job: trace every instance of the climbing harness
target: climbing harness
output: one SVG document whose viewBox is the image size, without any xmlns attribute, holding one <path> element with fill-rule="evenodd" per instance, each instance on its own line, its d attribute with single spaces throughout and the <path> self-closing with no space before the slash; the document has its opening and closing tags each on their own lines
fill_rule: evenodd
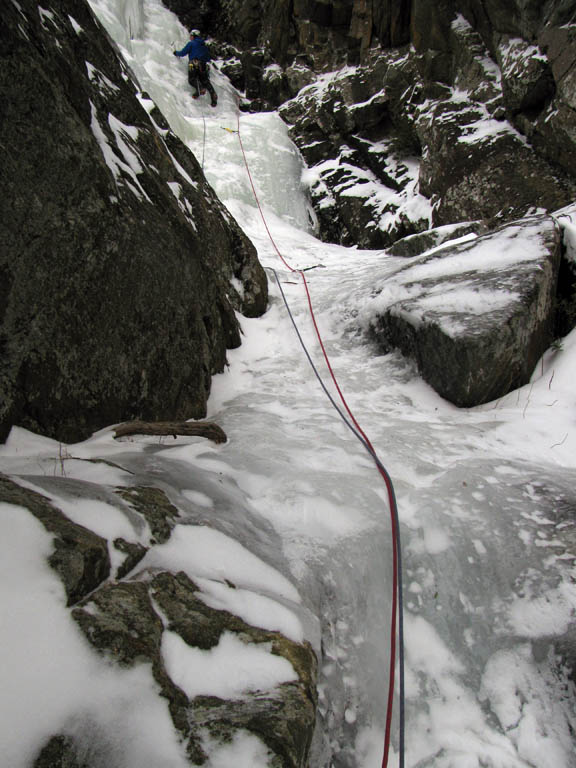
<svg viewBox="0 0 576 768">
<path fill-rule="evenodd" d="M 338 414 L 371 456 L 387 488 L 390 511 L 392 534 L 393 575 L 392 606 L 390 624 L 390 649 L 389 678 L 382 768 L 387 768 L 390 749 L 396 655 L 396 628 L 398 628 L 399 698 L 399 768 L 404 768 L 405 736 L 405 718 L 404 655 L 403 590 L 400 530 L 398 512 L 395 493 L 391 477 L 380 460 L 372 444 L 352 413 L 341 390 L 327 354 L 317 323 L 308 284 L 304 272 L 322 265 L 300 269 L 294 268 L 285 260 L 270 231 L 257 194 L 240 133 L 240 115 L 238 114 L 236 131 L 250 184 L 265 229 L 276 253 L 290 272 L 300 276 L 306 292 L 309 311 L 320 347 L 331 378 L 345 411 L 342 410 L 328 390 L 305 344 L 291 310 L 277 273 L 272 269 L 289 316 L 303 350 L 320 385 Z"/>
</svg>

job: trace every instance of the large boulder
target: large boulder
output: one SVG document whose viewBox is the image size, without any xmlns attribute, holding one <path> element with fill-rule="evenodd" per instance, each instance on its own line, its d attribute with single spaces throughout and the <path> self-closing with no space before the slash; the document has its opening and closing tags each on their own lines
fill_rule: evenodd
<svg viewBox="0 0 576 768">
<path fill-rule="evenodd" d="M 367 320 L 371 333 L 385 350 L 395 347 L 416 361 L 421 375 L 441 395 L 458 406 L 470 407 L 493 400 L 528 382 L 538 360 L 553 339 L 555 291 L 561 256 L 561 239 L 553 218 L 538 216 L 524 219 L 468 242 L 445 247 L 416 259 L 400 270 L 381 288 Z"/>
<path fill-rule="evenodd" d="M 0 440 L 15 423 L 65 441 L 78 440 L 101 426 L 133 418 L 160 419 L 203 417 L 212 374 L 223 369 L 227 349 L 241 343 L 235 308 L 253 316 L 264 311 L 267 299 L 266 278 L 252 246 L 206 184 L 196 159 L 177 139 L 158 126 L 148 115 L 154 105 L 139 92 L 85 1 L 57 0 L 45 12 L 30 0 L 5 7 L 0 24 L 0 100 L 0 139 L 4 154 L 0 190 Z M 241 292 L 231 284 L 239 280 Z"/>
</svg>

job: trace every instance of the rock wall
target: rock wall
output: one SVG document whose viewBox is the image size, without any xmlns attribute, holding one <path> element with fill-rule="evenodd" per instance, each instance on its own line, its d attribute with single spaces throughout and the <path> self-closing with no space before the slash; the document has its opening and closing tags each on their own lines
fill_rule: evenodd
<svg viewBox="0 0 576 768">
<path fill-rule="evenodd" d="M 217 0 L 210 2 L 203 0 L 193 6 L 184 0 L 166 0 L 165 4 L 178 15 L 188 28 L 197 27 L 242 49 L 257 47 L 266 49 L 274 60 L 284 65 L 292 62 L 297 55 L 305 55 L 317 71 L 333 69 L 346 61 L 359 62 L 371 45 L 380 43 L 386 46 L 402 45 L 409 41 L 410 1 L 405 0 Z"/>
<path fill-rule="evenodd" d="M 309 168 L 305 176 L 317 216 L 319 236 L 326 241 L 372 249 L 410 250 L 429 240 L 450 238 L 465 230 L 482 235 L 533 215 L 558 211 L 576 200 L 576 130 L 573 118 L 576 107 L 576 7 L 573 1 L 497 0 L 417 0 L 395 3 L 360 0 L 221 0 L 210 16 L 190 13 L 225 43 L 213 47 L 224 61 L 222 68 L 245 94 L 243 110 L 278 109 Z M 538 355 L 551 340 L 551 327 L 569 331 L 573 314 L 572 278 L 559 254 L 551 265 L 550 284 L 557 297 L 545 301 L 546 332 L 536 331 Z M 519 328 L 509 341 L 524 357 L 528 368 L 511 367 L 515 372 L 508 383 L 497 382 L 489 392 L 471 385 L 470 394 L 452 393 L 439 381 L 436 388 L 455 403 L 472 405 L 525 381 L 534 359 Z M 422 332 L 410 343 L 394 316 L 381 321 L 380 334 L 418 360 L 422 373 L 427 368 L 424 359 L 436 344 L 426 345 Z M 463 378 L 478 365 L 474 353 L 467 355 Z M 166 0 L 175 10 L 179 0 Z"/>
<path fill-rule="evenodd" d="M 376 53 L 369 65 L 352 70 L 344 70 L 326 83 L 311 84 L 279 109 L 311 170 L 311 191 L 319 219 L 321 236 L 327 240 L 373 248 L 388 247 L 403 237 L 437 226 L 482 219 L 491 227 L 519 218 L 534 209 L 556 210 L 576 198 L 576 179 L 567 168 L 561 168 L 538 152 L 505 116 L 503 93 L 496 75 L 496 66 L 488 70 L 486 49 L 464 19 L 451 30 L 461 66 L 453 87 L 427 81 L 420 72 L 421 63 L 418 55 L 411 51 Z"/>
<path fill-rule="evenodd" d="M 187 11 L 186 19 L 205 23 L 205 29 L 227 43 L 214 49 L 227 61 L 222 68 L 246 94 L 245 110 L 279 108 L 308 164 L 318 169 L 311 189 L 323 239 L 374 248 L 387 247 L 395 241 L 433 226 L 485 218 L 494 227 L 538 209 L 551 211 L 570 203 L 576 196 L 576 131 L 573 118 L 576 100 L 576 12 L 573 3 L 461 0 L 382 2 L 366 0 L 221 0 L 210 12 Z M 357 67 L 314 87 L 318 73 L 360 63 Z M 432 212 L 405 202 L 418 192 L 430 202 Z M 178 12 L 180 0 L 166 0 Z"/>
<path fill-rule="evenodd" d="M 108 424 L 128 419 L 194 418 L 203 416 L 212 374 L 223 369 L 227 348 L 239 345 L 240 339 L 234 308 L 254 316 L 264 311 L 267 300 L 266 279 L 252 246 L 209 188 L 194 157 L 165 127 L 151 100 L 138 93 L 130 75 L 85 1 L 55 0 L 46 11 L 30 0 L 5 5 L 0 23 L 0 143 L 4 151 L 0 189 L 0 440 L 14 423 L 65 441 L 75 441 Z M 231 278 L 240 280 L 245 291 L 242 298 L 230 283 Z"/>
</svg>

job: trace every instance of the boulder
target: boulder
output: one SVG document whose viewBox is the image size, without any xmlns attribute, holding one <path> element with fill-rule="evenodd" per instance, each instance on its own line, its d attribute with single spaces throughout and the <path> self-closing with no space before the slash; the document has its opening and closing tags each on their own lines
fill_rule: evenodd
<svg viewBox="0 0 576 768">
<path fill-rule="evenodd" d="M 142 105 L 153 107 L 139 92 L 85 1 L 56 0 L 45 14 L 30 0 L 8 5 L 0 23 L 0 98 L 5 107 L 0 114 L 0 142 L 5 149 L 0 196 L 0 440 L 14 423 L 67 442 L 83 439 L 97 428 L 129 419 L 186 419 L 204 416 L 212 374 L 224 368 L 227 349 L 241 343 L 235 309 L 254 315 L 265 310 L 267 293 L 266 276 L 257 261 L 255 250 L 206 184 L 200 166 L 183 144 L 156 124 Z M 242 297 L 232 284 L 235 278 L 242 283 Z"/>
<path fill-rule="evenodd" d="M 497 52 L 498 61 L 502 75 L 502 81 L 503 93 L 507 109 L 514 115 L 524 112 L 534 115 L 538 114 L 555 95 L 555 86 L 553 74 L 547 57 L 539 50 L 538 46 L 531 45 L 522 39 L 506 36 L 501 39 Z"/>
<path fill-rule="evenodd" d="M 470 94 L 470 101 L 491 105 L 491 113 L 500 106 L 503 98 L 501 79 L 501 73 L 497 65 L 493 60 L 480 35 L 460 13 L 451 23 L 450 30 L 450 37 L 452 57 L 452 80 L 454 87 Z"/>
<path fill-rule="evenodd" d="M 461 407 L 471 407 L 495 399 L 528 382 L 538 360 L 551 343 L 553 336 L 555 291 L 561 255 L 560 236 L 552 218 L 539 216 L 526 218 L 466 243 L 445 247 L 412 262 L 394 275 L 381 290 L 369 319 L 370 331 L 384 350 L 395 347 L 416 361 L 421 375 L 441 396 Z"/>
<path fill-rule="evenodd" d="M 151 544 L 161 544 L 168 540 L 175 521 L 179 515 L 178 509 L 170 502 L 166 495 L 161 489 L 154 487 L 131 486 L 116 489 L 116 493 L 135 510 L 142 515 L 149 525 L 152 535 Z"/>
</svg>

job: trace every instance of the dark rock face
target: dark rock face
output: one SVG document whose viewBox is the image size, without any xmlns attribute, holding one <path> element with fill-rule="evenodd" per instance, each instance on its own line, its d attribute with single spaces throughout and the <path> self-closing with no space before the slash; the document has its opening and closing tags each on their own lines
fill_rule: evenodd
<svg viewBox="0 0 576 768">
<path fill-rule="evenodd" d="M 430 113 L 422 114 L 418 124 L 419 135 L 426 150 L 420 169 L 420 190 L 436 202 L 433 220 L 436 226 L 469 219 L 474 214 L 483 219 L 512 220 L 536 207 L 552 211 L 563 206 L 576 195 L 576 184 L 565 174 L 555 169 L 528 146 L 520 135 L 513 131 L 508 124 L 495 121 L 486 125 L 492 130 L 484 136 L 475 135 L 476 126 L 481 130 L 482 111 L 466 102 L 445 101 L 437 104 Z"/>
<path fill-rule="evenodd" d="M 389 247 L 395 240 L 429 228 L 431 221 L 431 207 L 426 199 L 417 195 L 418 167 L 411 141 L 418 141 L 414 135 L 408 140 L 394 129 L 391 105 L 391 93 L 386 86 L 386 75 L 394 64 L 379 58 L 374 67 L 346 72 L 320 87 L 312 85 L 305 89 L 294 99 L 281 107 L 280 114 L 290 126 L 290 133 L 308 165 L 313 167 L 314 180 L 310 188 L 323 239 L 368 248 Z"/>
<path fill-rule="evenodd" d="M 178 15 L 187 26 L 196 26 L 241 48 L 257 47 L 267 49 L 275 61 L 284 65 L 293 61 L 295 56 L 304 53 L 317 71 L 336 68 L 347 60 L 357 63 L 371 45 L 379 42 L 385 46 L 398 46 L 409 42 L 410 0 L 385 0 L 377 2 L 366 0 L 219 0 L 209 3 L 204 0 L 190 8 L 190 4 L 181 0 L 166 0 L 166 5 Z"/>
<path fill-rule="evenodd" d="M 84 760 L 80 758 L 72 740 L 65 736 L 60 735 L 52 737 L 41 751 L 34 763 L 34 768 L 88 768 Z"/>
<path fill-rule="evenodd" d="M 175 137 L 156 127 L 142 106 L 153 107 L 143 96 L 139 101 L 129 75 L 85 2 L 58 0 L 43 14 L 31 0 L 5 7 L 0 24 L 0 98 L 4 106 L 0 118 L 0 139 L 4 154 L 0 187 L 0 440 L 14 423 L 65 441 L 79 440 L 101 426 L 136 417 L 147 419 L 202 417 L 212 374 L 223 369 L 227 349 L 241 343 L 234 308 L 253 316 L 264 312 L 267 299 L 266 279 L 253 248 L 207 186 L 193 156 Z M 242 299 L 229 283 L 235 276 L 245 288 Z"/>
<path fill-rule="evenodd" d="M 444 73 L 439 72 L 436 58 L 407 51 L 375 54 L 364 67 L 335 76 L 328 84 L 311 85 L 280 108 L 280 114 L 290 126 L 290 134 L 313 170 L 311 190 L 323 239 L 370 248 L 390 247 L 395 241 L 435 226 L 482 219 L 492 226 L 516 219 L 535 209 L 556 210 L 576 198 L 576 182 L 568 163 L 563 169 L 527 141 L 518 129 L 527 112 L 520 112 L 540 88 L 551 93 L 550 72 L 541 57 L 526 54 L 508 55 L 513 63 L 533 72 L 533 79 L 521 78 L 522 87 L 501 88 L 498 65 L 492 61 L 480 36 L 462 17 L 449 28 L 444 43 L 450 50 L 450 61 Z M 510 76 L 509 81 L 516 84 L 519 78 Z M 515 124 L 506 119 L 506 110 Z"/>
<path fill-rule="evenodd" d="M 553 305 L 561 253 L 561 241 L 553 219 L 539 217 L 520 221 L 468 243 L 450 246 L 412 263 L 395 275 L 393 282 L 386 289 L 392 300 L 373 325 L 372 332 L 384 348 L 394 346 L 416 360 L 421 375 L 441 395 L 458 406 L 469 407 L 493 400 L 528 382 L 538 360 L 551 343 L 553 336 Z M 493 254 L 497 262 L 490 263 Z"/>
</svg>

